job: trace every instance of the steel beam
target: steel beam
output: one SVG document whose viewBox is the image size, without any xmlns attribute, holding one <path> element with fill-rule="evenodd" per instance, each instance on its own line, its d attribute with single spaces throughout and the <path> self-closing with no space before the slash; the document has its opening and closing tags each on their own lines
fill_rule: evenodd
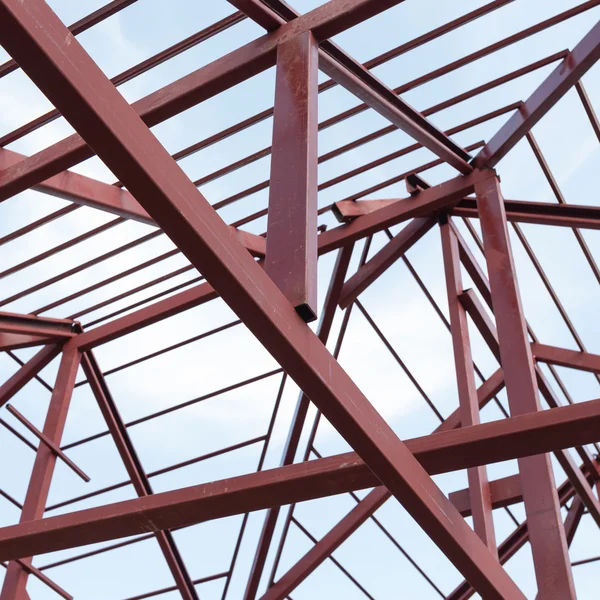
<svg viewBox="0 0 600 600">
<path fill-rule="evenodd" d="M 585 229 L 600 229 L 600 208 L 592 206 L 565 204 L 555 204 L 544 202 L 528 202 L 512 200 L 504 200 L 507 220 L 511 221 L 553 226 L 570 227 Z M 473 218 L 478 218 L 475 199 L 468 198 L 463 200 L 451 210 L 451 215 Z"/>
<path fill-rule="evenodd" d="M 87 206 L 129 219 L 155 226 L 156 224 L 129 191 L 85 176 L 74 172 L 66 170 L 32 187 L 32 189 L 69 201 L 79 205 Z M 232 229 L 251 254 L 260 257 L 265 255 L 265 238 L 233 228 Z M 2 173 L 10 167 L 21 163 L 28 158 L 6 148 L 0 148 L 0 182 L 2 178 Z"/>
<path fill-rule="evenodd" d="M 356 453 L 347 453 L 158 494 L 0 528 L 0 560 L 12 560 L 36 552 L 43 553 L 146 532 L 185 526 L 214 519 L 371 487 L 378 485 L 378 479 Z M 543 453 L 600 440 L 600 399 L 439 433 L 406 441 L 406 447 L 431 475 Z M 487 551 L 479 539 L 473 534 L 480 551 Z"/>
<path fill-rule="evenodd" d="M 152 487 L 140 461 L 108 387 L 94 356 L 90 351 L 82 355 L 82 366 L 92 391 L 129 476 L 130 480 L 139 498 L 153 494 Z M 180 594 L 184 600 L 198 600 L 198 595 L 170 531 L 166 530 L 155 533 L 157 540 Z"/>
<path fill-rule="evenodd" d="M 345 308 L 353 302 L 360 294 L 401 257 L 435 225 L 436 221 L 432 218 L 419 218 L 414 220 L 380 250 L 350 278 L 344 285 L 341 292 L 339 303 L 341 308 Z"/>
<path fill-rule="evenodd" d="M 489 481 L 489 490 L 492 508 L 495 509 L 504 507 L 519 503 L 523 501 L 521 490 L 519 475 L 512 475 L 500 479 Z M 449 499 L 463 516 L 472 516 L 472 505 L 470 497 L 470 488 L 466 488 L 449 494 Z"/>
<path fill-rule="evenodd" d="M 467 314 L 460 301 L 459 297 L 463 290 L 458 243 L 455 235 L 446 218 L 440 224 L 444 267 L 450 318 L 450 331 L 452 340 L 462 426 L 470 426 L 479 424 L 480 416 L 468 328 Z M 474 530 L 486 545 L 492 554 L 497 556 L 497 552 L 492 513 L 492 498 L 485 465 L 467 470 Z"/>
<path fill-rule="evenodd" d="M 476 194 L 492 296 L 493 307 L 498 331 L 499 349 L 505 380 L 511 415 L 523 415 L 540 411 L 537 382 L 517 282 L 508 232 L 503 199 L 497 179 L 489 179 L 476 186 Z M 549 456 L 540 455 L 518 460 L 524 504 L 526 512 L 540 600 L 576 597 L 564 531 L 552 468 Z"/>
<path fill-rule="evenodd" d="M 87 483 L 91 480 L 88 475 L 73 462 L 61 449 L 56 443 L 36 427 L 23 415 L 11 405 L 7 405 L 6 407 L 9 412 L 36 437 L 40 440 L 40 444 L 44 444 L 74 472 Z"/>
<path fill-rule="evenodd" d="M 600 373 L 600 355 L 577 351 L 536 343 L 532 343 L 531 349 L 535 359 L 542 362 L 595 373 Z"/>
<path fill-rule="evenodd" d="M 388 487 L 455 565 L 480 592 L 490 598 L 523 597 L 521 592 L 410 453 L 264 272 L 235 239 L 204 198 L 93 61 L 45 3 L 35 0 L 24 5 L 17 0 L 3 0 L 0 4 L 0 39 L 3 45 L 113 172 L 142 203 L 144 207 L 199 271 L 203 273 L 230 306 L 352 446 L 361 453 L 383 484 Z M 338 11 L 345 9 L 343 24 L 349 15 L 381 12 L 394 2 L 353 2 L 333 0 L 252 44 L 270 44 L 283 41 L 277 32 L 294 32 L 316 14 L 328 16 L 311 30 L 317 39 L 329 37 L 341 30 Z"/>
<path fill-rule="evenodd" d="M 66 319 L 53 319 L 13 313 L 0 312 L 0 332 L 38 336 L 50 336 L 66 340 L 75 336 L 79 329 L 79 324 L 73 321 Z"/>
<path fill-rule="evenodd" d="M 55 344 L 62 341 L 60 337 L 37 335 L 18 333 L 12 333 L 0 332 L 0 351 L 5 351 L 51 344 Z"/>
<path fill-rule="evenodd" d="M 5 404 L 46 366 L 61 352 L 61 346 L 59 344 L 46 346 L 35 355 L 0 387 L 0 408 Z"/>
<path fill-rule="evenodd" d="M 276 84 L 268 210 L 267 245 L 264 268 L 267 273 L 306 322 L 314 321 L 317 316 L 317 167 L 317 146 L 318 46 L 312 33 L 307 32 L 280 45 L 277 54 Z"/>
<path fill-rule="evenodd" d="M 578 81 L 595 63 L 600 57 L 600 22 L 598 22 L 542 83 L 522 106 L 490 140 L 474 159 L 473 164 L 477 167 L 494 167 L 532 128 Z"/>
<path fill-rule="evenodd" d="M 55 445 L 59 447 L 62 436 L 73 391 L 76 376 L 80 361 L 80 354 L 77 349 L 66 346 L 63 352 L 46 419 L 43 429 L 43 435 Z M 38 448 L 23 507 L 21 514 L 20 523 L 27 523 L 42 519 L 57 458 L 53 449 L 42 443 Z M 18 563 L 13 561 L 9 563 L 0 596 L 0 600 L 20 600 L 24 595 L 29 571 Z M 34 551 L 18 557 L 30 565 L 32 556 L 38 553 Z"/>
<path fill-rule="evenodd" d="M 340 546 L 388 500 L 393 496 L 384 486 L 379 486 L 373 490 L 362 500 L 275 583 L 270 587 L 260 600 L 283 600 Z M 479 388 L 477 396 L 480 408 L 484 406 L 499 392 L 503 385 L 503 378 L 500 369 Z M 433 433 L 438 433 L 455 429 L 461 427 L 461 411 L 457 408 Z"/>
</svg>

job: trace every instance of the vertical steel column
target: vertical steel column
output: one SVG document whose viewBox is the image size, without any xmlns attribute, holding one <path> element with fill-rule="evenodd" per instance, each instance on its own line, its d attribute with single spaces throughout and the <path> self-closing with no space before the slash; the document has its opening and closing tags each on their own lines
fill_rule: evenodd
<svg viewBox="0 0 600 600">
<path fill-rule="evenodd" d="M 44 435 L 57 445 L 60 444 L 66 421 L 81 356 L 77 349 L 67 344 L 63 350 L 62 357 L 43 430 Z M 40 443 L 37 452 L 21 515 L 20 522 L 42 519 L 49 492 L 57 456 L 46 444 Z M 27 597 L 25 589 L 29 572 L 15 561 L 9 563 L 0 596 L 0 600 L 21 600 Z M 24 562 L 31 565 L 31 558 L 26 558 Z"/>
<path fill-rule="evenodd" d="M 508 232 L 504 203 L 497 178 L 488 178 L 477 184 L 475 188 L 492 295 L 492 302 L 497 326 L 501 358 L 510 409 L 513 416 L 540 411 L 537 381 L 520 298 Z M 564 529 L 560 514 L 560 508 L 549 455 L 543 454 L 518 460 L 521 482 L 540 600 L 576 599 Z"/>
<path fill-rule="evenodd" d="M 310 322 L 316 318 L 317 304 L 317 171 L 318 46 L 311 32 L 307 32 L 279 46 L 277 53 L 277 67 L 273 132 L 265 270 L 305 321 Z"/>
<path fill-rule="evenodd" d="M 459 296 L 463 291 L 458 242 L 445 216 L 440 225 L 452 340 L 457 381 L 461 421 L 463 426 L 475 425 L 480 423 L 479 407 L 468 328 L 467 315 L 459 300 Z M 486 467 L 482 466 L 467 469 L 470 502 L 472 513 L 474 529 L 493 554 L 497 556 L 497 551 L 493 521 L 491 496 Z"/>
</svg>

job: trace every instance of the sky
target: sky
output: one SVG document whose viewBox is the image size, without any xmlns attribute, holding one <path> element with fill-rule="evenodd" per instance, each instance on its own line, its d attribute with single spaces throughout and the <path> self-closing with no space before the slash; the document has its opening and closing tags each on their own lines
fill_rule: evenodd
<svg viewBox="0 0 600 600">
<path fill-rule="evenodd" d="M 277 363 L 242 324 L 107 376 L 108 385 L 126 422 L 279 368 Z M 280 371 L 252 384 L 129 429 L 147 473 L 265 434 L 282 379 Z M 403 261 L 398 261 L 359 298 L 424 390 L 445 417 L 458 406 L 450 336 Z M 108 76 L 113 76 L 233 12 L 227 1 L 140 0 L 77 38 Z M 440 423 L 356 306 L 352 311 L 339 361 L 402 439 L 428 434 Z M 126 222 L 10 276 L 2 273 L 30 257 L 112 220 L 113 216 L 84 207 L 4 246 L 0 266 L 4 298 L 153 231 L 149 225 Z M 570 0 L 519 0 L 373 70 L 390 88 L 401 85 L 580 3 Z M 600 182 L 600 147 L 575 91 L 570 91 L 532 130 L 568 203 L 596 205 L 593 193 Z M 84 288 L 174 248 L 163 235 L 19 300 L 0 304 L 2 311 L 33 312 L 78 290 L 76 297 L 41 314 L 64 318 L 188 264 L 180 254 L 87 294 Z M 407 91 L 402 97 L 420 111 L 506 73 L 564 49 L 571 49 L 600 18 L 600 6 L 463 68 Z M 101 600 L 125 598 L 173 584 L 156 542 L 152 540 L 46 571 L 76 598 Z M 588 350 L 600 354 L 597 282 L 569 229 L 521 225 Z M 370 520 L 334 554 L 374 598 L 407 598 L 440 597 Z M 171 153 L 272 106 L 275 72 L 273 68 L 151 129 Z M 410 0 L 336 37 L 335 42 L 362 62 L 484 4 L 478 1 Z M 105 372 L 237 319 L 225 304 L 218 299 L 98 348 L 95 355 Z M 130 103 L 262 35 L 261 28 L 247 20 L 118 88 Z M 93 478 L 87 485 L 59 462 L 50 492 L 49 505 L 125 480 L 127 475 L 111 440 L 104 437 L 69 451 L 69 456 Z M 234 517 L 191 527 L 174 534 L 193 579 L 227 571 L 242 517 Z M 518 239 L 510 230 L 526 318 L 543 343 L 576 349 L 574 342 Z M 447 595 L 463 578 L 395 500 L 387 501 L 376 516 Z M 271 144 L 272 119 L 267 120 L 179 162 L 186 173 L 195 180 Z M 528 96 L 554 67 L 548 66 L 431 116 L 431 121 L 443 130 Z M 255 471 L 262 447 L 258 443 L 152 479 L 157 492 Z M 497 167 L 505 198 L 544 202 L 556 201 L 526 141 L 521 141 Z M 50 104 L 20 70 L 0 79 L 0 136 L 52 109 Z M 430 151 L 419 150 L 320 191 L 319 206 L 343 199 L 432 160 Z M 435 227 L 406 255 L 445 315 L 447 306 L 439 232 Z M 397 131 L 319 165 L 320 184 L 411 143 L 408 135 Z M 0 205 L 0 237 L 68 203 L 30 190 Z M 9 460 L 0 464 L 0 488 L 23 500 L 34 453 L 1 427 L 0 446 Z M 367 597 L 329 560 L 292 594 L 294 600 L 340 595 L 350 599 Z M 294 515 L 315 537 L 321 537 L 356 504 L 348 495 L 301 504 Z M 63 440 L 67 444 L 106 429 L 88 386 L 76 387 Z M 199 188 L 211 204 L 268 179 L 270 161 L 269 156 Z M 319 133 L 320 154 L 388 125 L 383 118 L 370 110 Z M 286 380 L 264 467 L 278 466 L 299 390 L 290 379 Z M 241 599 L 264 513 L 251 514 L 227 598 Z M 7 147 L 29 156 L 73 132 L 61 118 Z M 13 404 L 41 429 L 50 394 L 34 380 L 15 397 Z M 85 324 L 199 275 L 193 270 L 80 318 Z M 599 554 L 600 536 L 590 516 L 585 515 L 570 550 L 573 561 Z M 525 546 L 506 567 L 528 598 L 536 597 L 530 550 Z M 589 374 L 558 368 L 574 401 L 598 398 L 598 382 Z M 359 103 L 351 94 L 337 86 L 319 96 L 319 120 L 325 120 Z M 103 0 L 55 0 L 49 3 L 67 25 L 101 6 Z M 228 223 L 266 206 L 266 188 L 218 212 Z M 282 574 L 313 544 L 293 525 L 277 573 Z M 351 449 L 323 418 L 314 445 L 323 456 Z M 507 114 L 452 136 L 463 146 L 490 138 L 508 118 Z M 595 598 L 598 563 L 573 568 L 579 598 Z M 132 487 L 127 487 L 48 512 L 55 514 L 135 497 Z M 498 366 L 474 327 L 470 328 L 474 358 L 485 377 Z M 113 184 L 115 176 L 95 157 L 72 170 Z M 600 111 L 600 66 L 593 67 L 582 80 L 593 104 Z M 322 304 L 335 259 L 334 253 L 319 258 L 319 299 Z M 466 474 L 462 471 L 433 478 L 447 494 L 466 486 Z M 402 181 L 359 197 L 368 199 L 405 197 Z M 497 539 L 502 541 L 514 526 L 504 510 L 494 512 Z M 197 586 L 202 600 L 222 598 L 223 580 Z M 18 522 L 19 511 L 0 497 L 0 526 Z M 31 577 L 28 587 L 32 600 L 58 597 L 42 583 Z M 433 185 L 457 175 L 444 165 L 422 173 Z M 517 473 L 515 461 L 489 466 L 490 479 Z M 600 234 L 592 230 L 583 234 L 595 258 L 600 260 Z M 34 564 L 41 565 L 85 551 L 77 549 L 35 558 Z M 6 355 L 1 355 L 0 376 L 7 379 L 18 367 Z M 486 264 L 461 220 L 455 221 L 482 265 Z M 343 314 L 338 310 L 328 347 L 334 349 Z M 481 412 L 484 422 L 502 417 L 492 403 Z M 303 13 L 324 2 L 297 0 L 292 4 Z M 374 236 L 369 257 L 386 244 L 384 233 Z M 258 235 L 267 228 L 264 217 L 245 227 Z M 4 409 L 0 417 L 34 440 Z M 356 270 L 363 243 L 355 247 L 349 274 Z M 58 365 L 56 360 L 42 372 L 51 383 Z M 333 228 L 336 223 L 328 212 L 319 221 Z M 304 445 L 315 413 L 312 409 L 303 436 Z M 519 521 L 525 517 L 522 505 L 511 509 Z M 565 480 L 560 467 L 554 463 L 557 482 Z M 17 351 L 24 360 L 36 350 Z M 465 288 L 472 285 L 464 272 Z"/>
</svg>

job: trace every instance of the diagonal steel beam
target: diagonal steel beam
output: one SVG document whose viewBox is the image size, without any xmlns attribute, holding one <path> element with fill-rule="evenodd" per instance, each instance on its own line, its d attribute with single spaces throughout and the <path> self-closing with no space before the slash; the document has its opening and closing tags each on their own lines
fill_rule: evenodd
<svg viewBox="0 0 600 600">
<path fill-rule="evenodd" d="M 32 187 L 33 189 L 77 204 L 94 208 L 129 219 L 152 225 L 157 225 L 129 191 L 71 171 L 64 171 Z M 251 254 L 258 256 L 263 256 L 265 252 L 265 238 L 233 228 L 232 229 Z M 27 157 L 16 152 L 0 147 L 0 181 L 2 172 L 14 165 L 22 163 Z"/>
<path fill-rule="evenodd" d="M 434 218 L 419 218 L 414 220 L 380 250 L 351 277 L 345 282 L 340 296 L 339 305 L 344 309 L 350 304 L 370 285 L 392 265 L 399 259 L 437 223 Z"/>
<path fill-rule="evenodd" d="M 387 501 L 393 496 L 384 486 L 379 486 L 372 491 L 362 500 L 343 518 L 273 585 L 267 591 L 259 600 L 283 600 L 314 571 Z M 487 404 L 500 390 L 503 386 L 503 377 L 500 369 L 478 388 L 478 403 L 481 408 Z M 462 426 L 460 409 L 456 409 L 433 433 L 453 430 Z"/>
<path fill-rule="evenodd" d="M 0 5 L 0 39 L 3 45 L 107 165 L 143 204 L 148 212 L 217 291 L 350 444 L 359 452 L 381 480 L 480 593 L 491 599 L 508 595 L 523 599 L 523 594 L 408 450 L 263 271 L 236 240 L 206 200 L 48 6 L 40 0 L 32 0 L 25 5 L 17 0 L 1 0 Z M 306 16 L 325 10 L 330 16 L 342 8 L 349 9 L 347 14 L 356 14 L 374 3 L 331 0 Z M 333 36 L 330 19 L 313 31 L 316 38 Z M 297 27 L 298 19 L 278 30 Z M 376 3 L 380 10 L 392 4 L 380 1 Z"/>
<path fill-rule="evenodd" d="M 74 387 L 75 380 L 80 361 L 80 352 L 75 348 L 66 346 L 62 353 L 62 357 L 42 433 L 59 447 L 64 429 Z M 33 468 L 21 514 L 20 522 L 25 523 L 41 519 L 44 512 L 57 459 L 57 455 L 45 444 L 40 444 L 37 450 Z M 24 597 L 29 570 L 13 560 L 8 566 L 0 595 L 0 600 L 16 600 Z M 31 558 L 36 552 L 27 555 L 19 556 L 27 565 L 31 565 Z"/>
<path fill-rule="evenodd" d="M 61 345 L 55 344 L 46 346 L 35 355 L 0 387 L 0 408 L 5 404 L 46 366 L 61 352 Z"/>
<path fill-rule="evenodd" d="M 82 355 L 82 366 L 96 400 L 135 490 L 139 497 L 144 497 L 153 494 L 153 489 L 140 461 L 108 387 L 94 356 L 90 351 Z M 166 530 L 155 533 L 157 540 L 180 594 L 184 600 L 198 600 L 198 596 L 193 583 L 170 531 Z"/>
<path fill-rule="evenodd" d="M 494 167 L 526 134 L 578 81 L 595 63 L 600 57 L 600 22 L 598 22 L 541 84 L 521 107 L 489 141 L 474 159 L 473 164 L 478 167 Z"/>
<path fill-rule="evenodd" d="M 468 328 L 467 314 L 459 297 L 463 290 L 458 241 L 446 217 L 440 224 L 444 267 L 450 319 L 450 330 L 452 341 L 462 426 L 470 426 L 480 423 L 480 416 Z M 493 554 L 497 555 L 496 541 L 494 529 L 490 488 L 486 468 L 482 466 L 467 471 L 474 530 L 484 542 Z"/>
</svg>

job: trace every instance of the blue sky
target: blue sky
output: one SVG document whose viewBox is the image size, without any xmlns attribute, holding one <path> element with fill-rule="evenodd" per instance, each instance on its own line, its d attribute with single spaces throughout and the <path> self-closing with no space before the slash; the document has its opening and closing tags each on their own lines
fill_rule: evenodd
<svg viewBox="0 0 600 600">
<path fill-rule="evenodd" d="M 242 325 L 108 377 L 108 382 L 125 420 L 135 419 L 279 366 Z M 275 376 L 131 429 L 131 436 L 148 472 L 265 433 L 281 377 Z M 364 293 L 361 301 L 444 416 L 457 406 L 450 336 L 401 261 Z M 234 11 L 226 1 L 141 0 L 77 38 L 110 77 Z M 439 423 L 358 310 L 354 309 L 339 361 L 403 439 L 430 433 Z M 579 3 L 565 0 L 519 0 L 373 71 L 390 87 L 398 86 Z M 597 204 L 592 192 L 599 185 L 599 146 L 575 91 L 570 91 L 533 130 L 568 203 Z M 154 540 L 51 570 L 47 573 L 77 598 L 116 599 L 171 585 L 171 577 Z M 600 17 L 597 7 L 547 31 L 406 93 L 403 98 L 420 110 L 560 50 L 573 47 Z M 597 283 L 570 231 L 524 224 L 522 227 L 590 352 L 600 353 Z M 336 42 L 362 62 L 484 4 L 480 1 L 408 0 L 397 7 L 337 37 Z M 172 153 L 272 105 L 275 69 L 270 70 L 156 127 L 152 131 Z M 375 598 L 396 598 L 401 585 L 409 599 L 438 596 L 370 521 L 334 554 Z M 236 319 L 222 301 L 214 301 L 99 348 L 96 355 L 104 371 Z M 260 27 L 246 21 L 119 88 L 130 103 L 261 35 Z M 129 221 L 4 280 L 3 298 L 149 232 L 152 228 Z M 59 463 L 48 503 L 53 503 L 127 479 L 113 444 L 106 437 L 70 451 L 70 455 L 93 479 L 86 485 Z M 193 578 L 226 571 L 240 524 L 239 517 L 202 524 L 175 534 Z M 0 309 L 26 313 L 173 248 L 164 235 L 155 240 Z M 445 593 L 449 593 L 462 578 L 394 499 L 376 514 Z M 526 315 L 542 342 L 575 349 L 574 343 L 517 239 L 512 239 Z M 8 245 L 0 256 L 1 270 L 112 219 L 111 215 L 83 208 Z M 547 67 L 430 117 L 443 130 L 515 101 L 526 99 L 553 67 Z M 271 119 L 180 162 L 193 180 L 271 144 Z M 498 165 L 505 198 L 551 202 L 555 200 L 525 140 Z M 261 446 L 256 445 L 153 479 L 156 492 L 255 470 Z M 0 79 L 0 136 L 50 109 L 50 105 L 21 71 Z M 433 159 L 429 151 L 419 150 L 321 192 L 318 199 L 322 207 Z M 187 264 L 179 255 L 53 309 L 46 315 L 63 317 Z M 447 311 L 438 229 L 434 229 L 407 254 L 443 312 Z M 0 236 L 63 206 L 65 201 L 28 191 L 0 205 Z M 320 183 L 411 143 L 403 132 L 395 132 L 319 166 Z M 0 446 L 11 459 L 0 466 L 0 487 L 22 500 L 34 454 L 1 429 Z M 349 599 L 366 597 L 328 560 L 293 594 L 295 600 L 338 595 Z M 346 495 L 301 505 L 295 516 L 319 538 L 355 504 Z M 76 389 L 64 437 L 66 443 L 105 429 L 88 387 Z M 211 204 L 269 178 L 269 157 L 200 188 Z M 319 133 L 320 154 L 388 124 L 371 110 Z M 265 466 L 277 466 L 299 389 L 287 381 Z M 240 599 L 261 524 L 262 513 L 252 514 L 227 599 Z M 73 132 L 61 119 L 8 146 L 29 156 Z M 50 395 L 34 381 L 14 399 L 15 406 L 41 428 Z M 600 538 L 591 518 L 585 515 L 571 549 L 573 561 L 598 554 Z M 598 383 L 590 374 L 558 369 L 576 402 L 598 397 Z M 506 567 L 529 598 L 535 595 L 530 550 L 526 546 Z M 358 104 L 353 96 L 337 86 L 319 97 L 320 121 Z M 102 6 L 102 0 L 49 2 L 66 24 Z M 266 189 L 220 212 L 228 223 L 267 205 Z M 325 455 L 348 451 L 348 446 L 324 420 L 314 444 Z M 312 544 L 293 526 L 278 572 L 292 565 Z M 454 136 L 463 145 L 490 138 L 508 117 L 503 116 Z M 579 598 L 594 598 L 596 563 L 574 569 Z M 476 331 L 471 330 L 475 361 L 487 377 L 498 367 Z M 74 170 L 110 183 L 116 179 L 97 158 L 78 165 Z M 582 79 L 594 106 L 600 110 L 600 67 L 596 66 Z M 129 487 L 60 510 L 84 508 L 135 496 Z M 319 262 L 320 297 L 322 302 L 335 257 L 327 254 Z M 434 478 L 449 493 L 466 485 L 464 472 Z M 83 317 L 85 323 L 149 295 L 147 291 Z M 513 525 L 504 511 L 494 512 L 498 541 L 509 533 Z M 424 178 L 435 184 L 456 175 L 449 166 L 425 171 Z M 47 587 L 30 577 L 31 600 L 57 597 Z M 0 525 L 17 522 L 18 511 L 0 498 Z M 221 598 L 222 581 L 198 586 L 201 599 Z M 402 182 L 373 193 L 369 198 L 404 197 Z M 515 462 L 490 466 L 492 479 L 516 472 Z M 596 258 L 600 259 L 600 234 L 586 231 L 585 238 Z M 153 293 L 194 278 L 189 272 L 151 289 Z M 0 359 L 1 377 L 8 377 L 17 367 L 4 355 Z M 482 412 L 482 420 L 500 419 L 500 411 L 491 405 Z M 293 5 L 302 13 L 324 2 L 296 1 Z M 371 255 L 387 242 L 381 233 L 372 240 Z M 261 234 L 267 225 L 263 218 L 247 228 Z M 330 338 L 333 349 L 342 316 L 339 312 Z M 362 245 L 357 243 L 350 272 L 355 270 Z M 51 382 L 57 366 L 54 362 L 43 373 Z M 55 560 L 54 555 L 36 558 L 38 566 Z M 322 222 L 334 227 L 333 218 L 324 214 Z M 512 509 L 520 520 L 524 514 L 521 506 Z M 557 482 L 565 477 L 556 465 Z M 15 423 L 5 410 L 2 418 Z"/>
</svg>

